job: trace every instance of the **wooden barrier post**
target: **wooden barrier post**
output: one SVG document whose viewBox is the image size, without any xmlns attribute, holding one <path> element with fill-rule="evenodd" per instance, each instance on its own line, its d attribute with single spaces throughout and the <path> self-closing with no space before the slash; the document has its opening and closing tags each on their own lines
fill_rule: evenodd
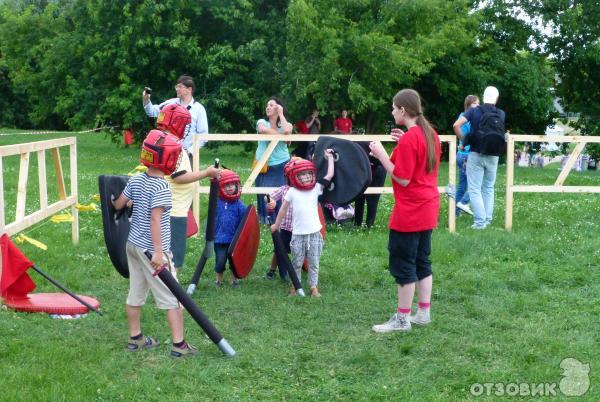
<svg viewBox="0 0 600 402">
<path fill-rule="evenodd" d="M 78 211 L 75 207 L 77 200 L 77 154 L 75 137 L 68 137 L 59 139 L 3 146 L 0 146 L 0 172 L 3 172 L 3 157 L 16 155 L 20 156 L 19 173 L 17 189 L 15 220 L 7 224 L 5 213 L 4 181 L 2 173 L 0 176 L 0 233 L 6 233 L 10 236 L 22 231 L 64 209 L 71 207 L 71 213 L 73 217 L 72 228 L 72 244 L 78 244 L 79 237 Z M 29 176 L 29 163 L 31 153 L 36 153 L 38 162 L 39 202 L 40 208 L 26 216 L 27 185 Z M 45 150 L 50 150 L 53 158 L 57 183 L 59 200 L 49 205 Z M 66 192 L 59 148 L 68 145 L 70 149 L 70 195 Z"/>
<path fill-rule="evenodd" d="M 575 162 L 583 150 L 587 143 L 600 143 L 600 137 L 596 136 L 557 136 L 535 135 L 509 135 L 507 151 L 506 203 L 505 220 L 505 230 L 512 230 L 513 213 L 514 193 L 600 193 L 600 186 L 565 186 L 563 185 Z M 515 142 L 549 142 L 576 143 L 576 146 L 570 155 L 568 161 L 563 167 L 554 185 L 549 186 L 539 185 L 514 185 L 514 147 Z"/>
</svg>

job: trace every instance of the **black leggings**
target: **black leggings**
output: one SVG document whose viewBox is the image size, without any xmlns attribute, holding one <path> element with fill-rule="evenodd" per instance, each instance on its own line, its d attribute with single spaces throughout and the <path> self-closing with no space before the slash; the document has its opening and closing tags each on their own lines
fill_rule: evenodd
<svg viewBox="0 0 600 402">
<path fill-rule="evenodd" d="M 367 227 L 371 227 L 374 223 L 376 216 L 380 194 L 370 194 L 368 195 L 362 194 L 355 199 L 355 225 L 360 226 L 362 225 L 365 201 L 367 205 L 367 210 L 366 223 Z M 372 187 L 381 187 L 384 185 L 387 173 L 385 169 L 381 164 L 374 167 L 372 165 L 372 180 L 369 186 Z"/>
</svg>

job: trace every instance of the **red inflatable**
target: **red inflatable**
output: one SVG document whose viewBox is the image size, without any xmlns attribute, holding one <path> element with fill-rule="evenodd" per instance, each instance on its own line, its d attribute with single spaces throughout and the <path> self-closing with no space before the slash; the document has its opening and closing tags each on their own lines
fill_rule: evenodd
<svg viewBox="0 0 600 402">
<path fill-rule="evenodd" d="M 90 309 L 101 315 L 103 315 L 98 311 L 99 303 L 96 299 L 90 297 L 77 295 L 66 288 L 37 267 L 15 246 L 6 233 L 0 236 L 0 296 L 6 306 L 17 311 L 30 312 L 44 312 L 54 314 L 61 314 L 70 315 L 87 313 Z M 43 293 L 35 294 L 31 293 L 37 286 L 27 273 L 28 268 L 32 268 L 38 273 L 66 293 Z"/>
<path fill-rule="evenodd" d="M 256 211 L 254 205 L 250 205 L 247 209 L 244 217 L 240 223 L 228 250 L 228 258 L 235 277 L 240 279 L 248 276 L 252 269 L 257 256 L 260 237 L 259 223 Z"/>
<path fill-rule="evenodd" d="M 4 304 L 11 309 L 22 312 L 42 312 L 52 314 L 70 315 L 79 314 L 85 314 L 89 312 L 89 309 L 67 294 L 63 293 L 33 293 L 24 298 L 12 299 L 4 300 Z M 91 297 L 79 295 L 79 297 L 85 301 L 94 308 L 98 309 L 100 304 L 97 300 Z"/>
</svg>

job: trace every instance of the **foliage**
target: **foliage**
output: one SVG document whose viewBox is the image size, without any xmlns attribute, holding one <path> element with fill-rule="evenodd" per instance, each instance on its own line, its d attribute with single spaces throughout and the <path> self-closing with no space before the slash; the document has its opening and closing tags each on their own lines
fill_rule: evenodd
<svg viewBox="0 0 600 402">
<path fill-rule="evenodd" d="M 600 3 L 596 0 L 551 0 L 542 2 L 536 1 L 531 4 L 532 13 L 536 13 L 552 28 L 552 33 L 547 39 L 548 52 L 552 57 L 558 77 L 556 89 L 566 110 L 580 113 L 580 118 L 572 125 L 585 135 L 600 135 L 600 74 Z M 600 159 L 600 145 L 587 146 L 588 151 L 595 159 Z"/>
<path fill-rule="evenodd" d="M 518 2 L 505 0 L 476 1 L 338 0 L 243 0 L 188 2 L 180 0 L 150 0 L 121 2 L 58 0 L 7 0 L 0 3 L 0 34 L 12 40 L 0 42 L 0 106 L 4 109 L 0 125 L 59 129 L 104 126 L 132 127 L 139 138 L 153 123 L 141 109 L 141 92 L 144 86 L 153 87 L 153 101 L 158 102 L 174 96 L 173 85 L 179 74 L 188 73 L 196 79 L 195 99 L 207 106 L 210 132 L 253 132 L 256 119 L 264 113 L 264 101 L 271 95 L 281 95 L 288 104 L 292 122 L 301 119 L 315 106 L 322 110 L 324 132 L 331 128 L 331 119 L 344 107 L 357 115 L 354 126 L 381 133 L 390 119 L 390 99 L 401 87 L 414 87 L 422 93 L 428 118 L 442 131 L 448 131 L 467 93 L 480 94 L 486 85 L 493 83 L 501 90 L 500 104 L 507 112 L 507 126 L 514 132 L 540 132 L 552 118 L 550 89 L 554 72 L 541 50 L 531 44 L 543 42 L 541 37 L 514 9 Z M 532 13 L 538 11 L 533 6 L 525 9 Z M 581 123 L 588 121 L 587 112 Z"/>
<path fill-rule="evenodd" d="M 467 3 L 463 1 L 451 2 L 433 0 L 418 2 L 394 1 L 376 1 L 299 0 L 291 2 L 288 13 L 289 36 L 288 41 L 288 70 L 292 92 L 297 104 L 304 105 L 313 103 L 327 114 L 345 108 L 363 115 L 367 131 L 382 130 L 385 120 L 389 120 L 390 100 L 399 88 L 415 86 L 421 77 L 429 72 L 444 55 L 455 53 L 470 38 L 465 33 L 469 21 Z"/>
</svg>

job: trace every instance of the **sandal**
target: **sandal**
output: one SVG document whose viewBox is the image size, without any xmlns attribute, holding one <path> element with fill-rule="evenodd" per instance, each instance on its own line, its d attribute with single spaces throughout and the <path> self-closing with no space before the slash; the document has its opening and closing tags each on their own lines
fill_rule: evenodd
<svg viewBox="0 0 600 402">
<path fill-rule="evenodd" d="M 160 343 L 156 339 L 149 336 L 144 336 L 139 339 L 134 339 L 136 340 L 130 338 L 127 347 L 127 351 L 132 352 L 136 352 L 142 350 L 148 350 L 157 347 Z"/>
</svg>

